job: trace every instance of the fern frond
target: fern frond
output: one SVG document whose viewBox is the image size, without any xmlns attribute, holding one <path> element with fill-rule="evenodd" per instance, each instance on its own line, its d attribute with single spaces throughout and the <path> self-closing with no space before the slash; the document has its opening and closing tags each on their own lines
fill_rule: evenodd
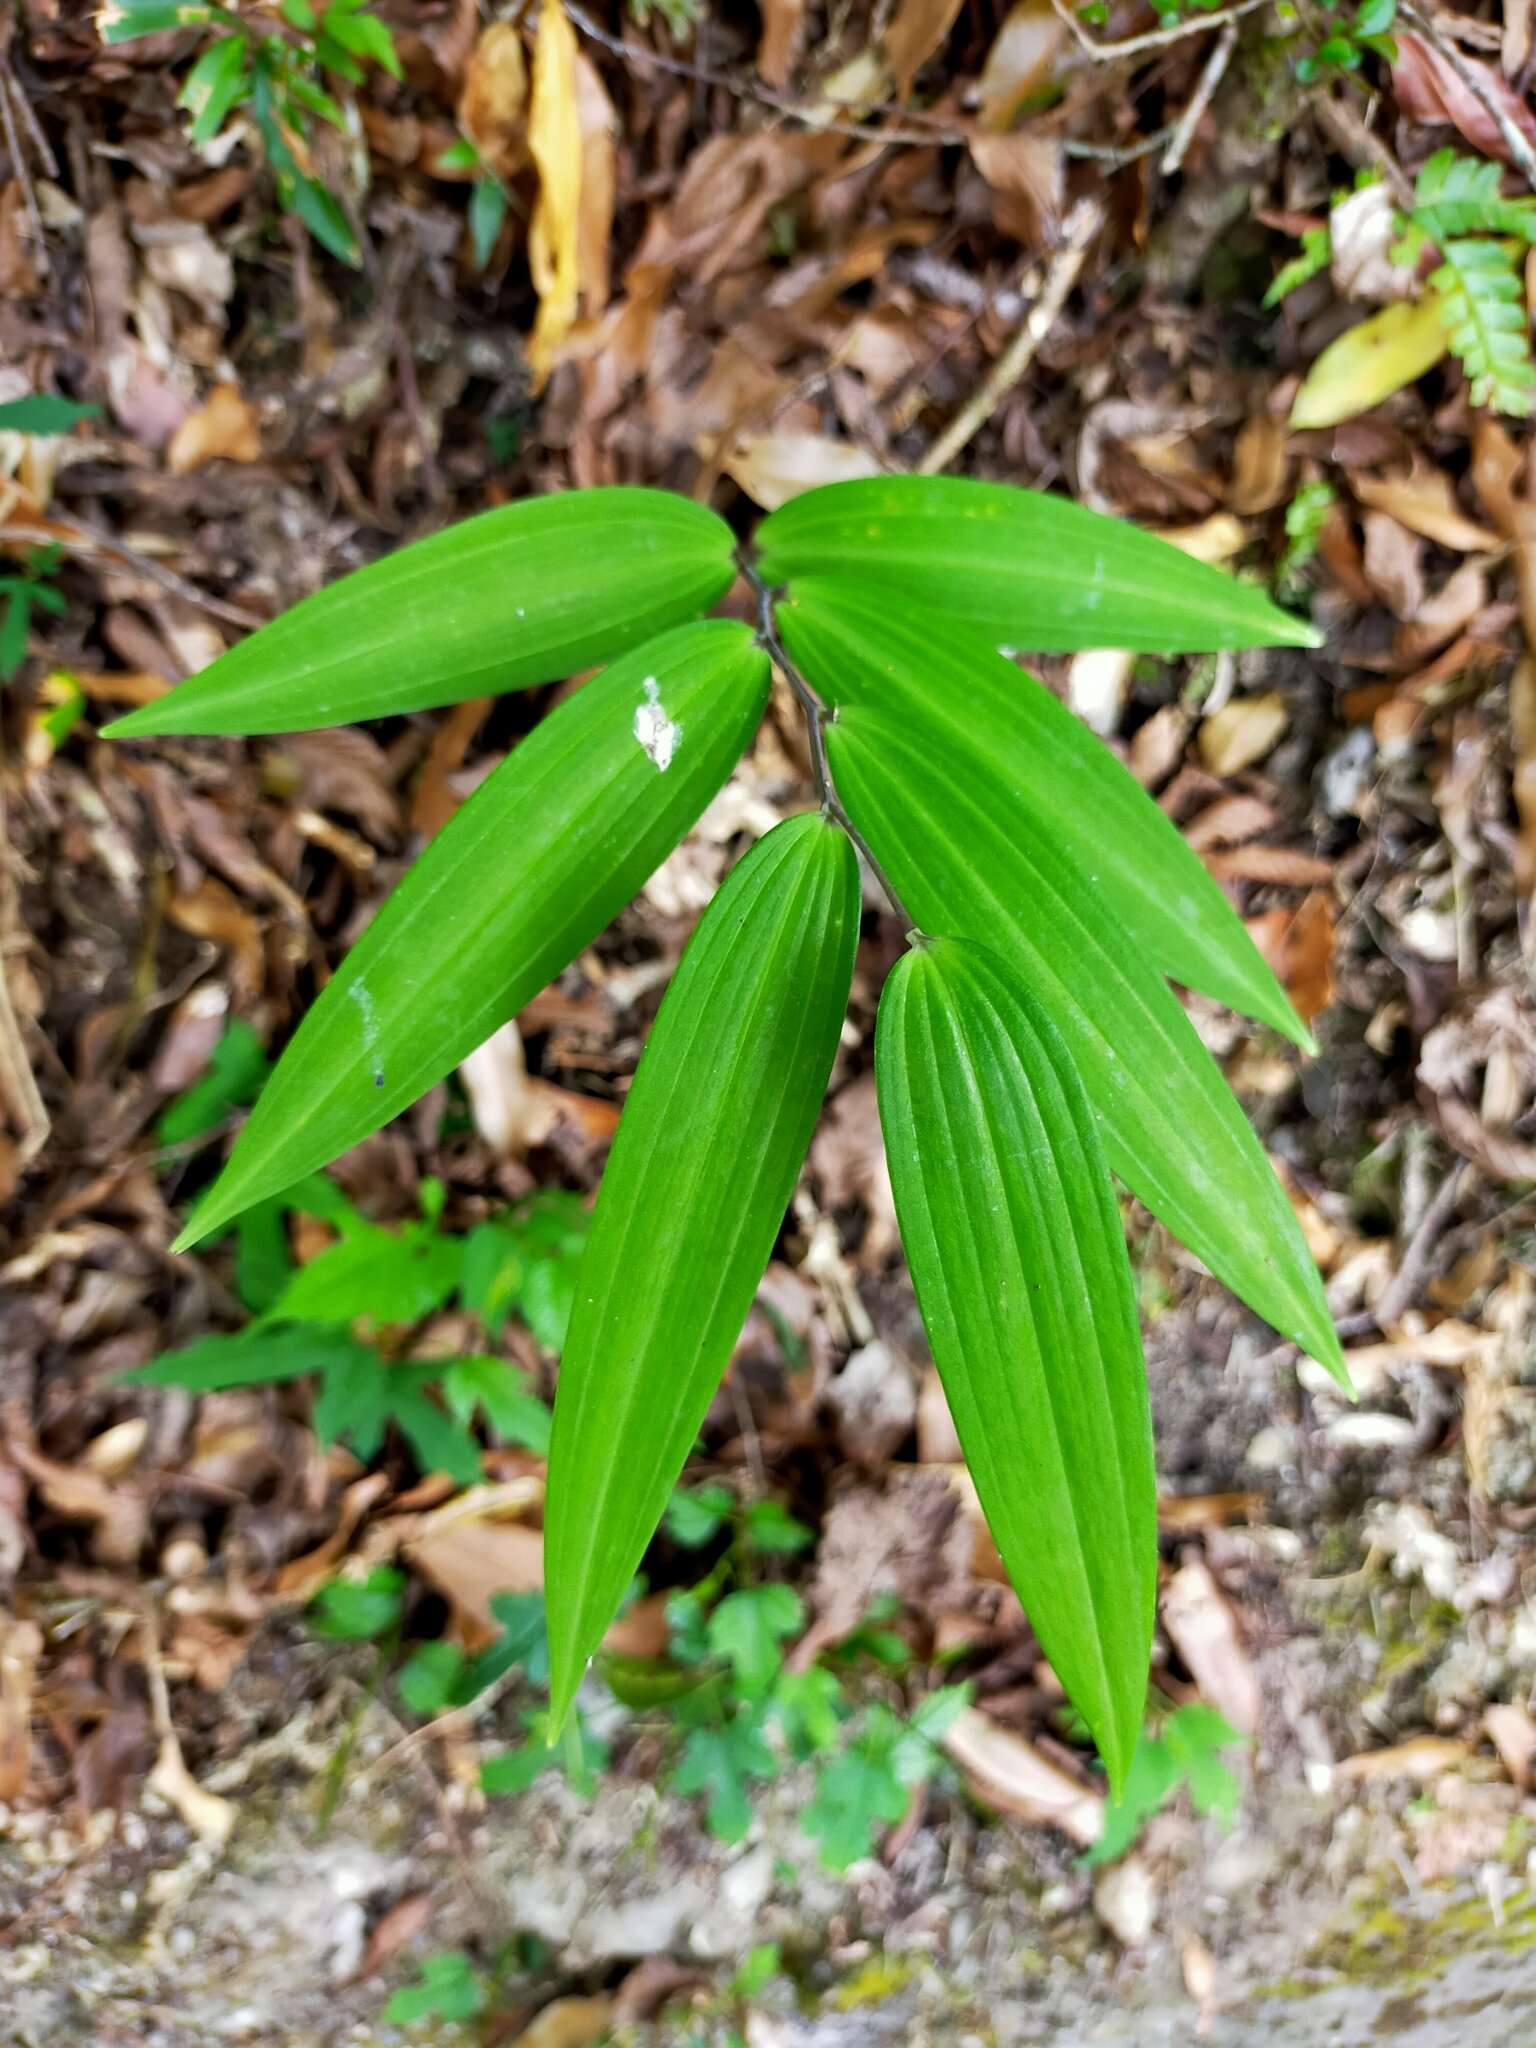
<svg viewBox="0 0 1536 2048">
<path fill-rule="evenodd" d="M 1501 193 L 1502 166 L 1495 162 L 1461 156 L 1451 149 L 1442 149 L 1429 158 L 1419 172 L 1411 221 L 1441 246 L 1448 238 L 1475 233 L 1517 236 L 1528 243 L 1536 243 L 1536 198 L 1509 199 Z"/>
<path fill-rule="evenodd" d="M 1472 403 L 1522 417 L 1530 414 L 1536 401 L 1536 372 L 1520 268 L 1512 246 L 1490 239 L 1452 239 L 1441 243 L 1442 264 L 1430 280 L 1439 294 L 1442 317 L 1451 348 L 1467 372 Z"/>
</svg>

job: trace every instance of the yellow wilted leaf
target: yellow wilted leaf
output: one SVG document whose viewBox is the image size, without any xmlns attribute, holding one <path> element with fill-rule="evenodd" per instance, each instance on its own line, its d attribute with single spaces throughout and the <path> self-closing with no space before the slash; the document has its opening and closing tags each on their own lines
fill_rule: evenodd
<svg viewBox="0 0 1536 2048">
<path fill-rule="evenodd" d="M 1400 302 L 1388 305 L 1342 334 L 1318 356 L 1299 389 L 1288 425 L 1294 430 L 1329 427 L 1367 410 L 1425 374 L 1446 355 L 1449 344 L 1440 313 L 1438 294 L 1431 290 L 1414 303 Z"/>
<path fill-rule="evenodd" d="M 533 60 L 528 143 L 541 181 L 529 232 L 529 265 L 541 305 L 527 352 L 535 392 L 548 380 L 557 350 L 575 320 L 578 292 L 578 250 L 583 151 L 578 107 L 577 40 L 560 0 L 545 0 L 540 11 Z"/>
</svg>

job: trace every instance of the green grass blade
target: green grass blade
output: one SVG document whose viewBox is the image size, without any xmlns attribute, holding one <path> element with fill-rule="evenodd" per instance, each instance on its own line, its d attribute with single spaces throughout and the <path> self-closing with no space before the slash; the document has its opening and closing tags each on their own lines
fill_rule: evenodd
<svg viewBox="0 0 1536 2048">
<path fill-rule="evenodd" d="M 530 499 L 477 515 L 339 579 L 255 633 L 178 688 L 106 727 L 107 736 L 123 738 L 175 733 L 250 734 L 308 729 L 422 709 L 555 680 L 614 657 L 666 627 L 704 611 L 733 581 L 733 534 L 709 509 L 665 491 L 615 486 Z"/>
<path fill-rule="evenodd" d="M 975 745 L 1014 784 L 1018 801 L 1033 811 L 1135 941 L 1170 976 L 1271 1026 L 1309 1050 L 1310 1035 L 1226 897 L 1172 822 L 1104 745 L 1039 682 L 952 621 L 942 627 L 894 594 L 855 593 L 824 578 L 797 581 L 776 608 L 778 630 L 790 655 L 827 701 L 887 708 L 923 727 L 939 718 L 960 738 Z"/>
<path fill-rule="evenodd" d="M 1213 651 L 1259 645 L 1316 646 L 1322 642 L 1309 624 L 1278 609 L 1261 593 L 1134 526 L 1049 494 L 966 479 L 906 477 L 849 481 L 808 491 L 769 515 L 756 534 L 762 576 L 773 585 L 806 575 L 835 579 L 847 587 L 897 591 L 905 601 L 963 619 L 994 644 L 1037 653 L 1112 646 L 1157 653 Z"/>
<path fill-rule="evenodd" d="M 896 717 L 855 705 L 842 710 L 827 735 L 834 777 L 849 812 L 924 930 L 987 943 L 1000 952 L 1057 1023 L 1099 1118 L 1111 1167 L 1241 1299 L 1348 1383 L 1317 1269 L 1283 1189 L 1231 1092 L 1167 984 L 1133 946 L 1041 824 L 1019 805 L 1011 785 L 975 750 L 961 746 L 936 727 L 918 736 Z"/>
<path fill-rule="evenodd" d="M 550 1462 L 545 1548 L 554 1714 L 562 1716 L 645 1551 L 748 1314 L 812 1135 L 846 1009 L 860 909 L 857 865 L 847 836 L 815 814 L 777 826 L 734 870 L 702 919 L 663 1003 L 628 1100 L 599 1194 L 560 1370 Z"/>
<path fill-rule="evenodd" d="M 722 619 L 681 626 L 622 658 L 560 706 L 502 763 L 432 841 L 355 945 L 304 1020 L 259 1098 L 228 1165 L 181 1238 L 183 1245 L 209 1235 L 240 1211 L 327 1163 L 407 1107 L 536 994 L 606 925 L 675 846 L 723 782 L 754 730 L 766 701 L 769 666 L 746 626 Z"/>
<path fill-rule="evenodd" d="M 1001 1555 L 1049 1660 L 1094 1735 L 1115 1789 L 1122 1784 L 1144 1715 L 1156 1587 L 1156 1489 L 1150 1415 L 1134 1293 L 1121 1222 L 1093 1112 L 1061 1036 L 1035 999 L 990 951 L 962 940 L 923 940 L 890 974 L 880 1002 L 876 1056 L 880 1114 L 904 1247 L 934 1356 L 980 1500 Z"/>
</svg>

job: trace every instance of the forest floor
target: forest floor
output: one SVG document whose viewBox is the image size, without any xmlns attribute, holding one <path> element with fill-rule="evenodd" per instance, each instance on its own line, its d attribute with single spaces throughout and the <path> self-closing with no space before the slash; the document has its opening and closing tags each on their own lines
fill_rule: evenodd
<svg viewBox="0 0 1536 2048">
<path fill-rule="evenodd" d="M 1264 6 L 1211 17 L 919 0 L 870 9 L 576 10 L 574 157 L 530 137 L 528 27 L 488 26 L 471 0 L 386 0 L 401 77 L 370 65 L 306 160 L 350 221 L 351 265 L 281 210 L 249 120 L 198 150 L 174 99 L 207 34 L 195 25 L 108 47 L 81 8 L 24 0 L 0 25 L 0 402 L 51 391 L 95 408 L 65 432 L 0 431 L 0 554 L 57 600 L 3 591 L 0 782 L 0 2040 L 18 2047 L 629 2042 L 828 2048 L 884 2043 L 1536 2045 L 1536 1014 L 1530 983 L 1536 792 L 1536 519 L 1525 420 L 1476 407 L 1455 361 L 1438 364 L 1326 426 L 1289 427 L 1298 388 L 1329 341 L 1403 291 L 1391 214 L 1434 149 L 1505 162 L 1510 197 L 1534 174 L 1529 4 L 1422 13 L 1357 70 L 1297 78 L 1308 23 Z M 647 1672 L 704 1629 L 723 1588 L 777 1591 L 767 1656 L 806 1684 L 799 1740 L 751 1750 L 744 1696 L 707 1759 L 672 1706 L 588 1686 L 585 1756 L 523 1771 L 539 1691 L 541 1438 L 573 1258 L 637 1054 L 694 918 L 744 847 L 814 793 L 787 695 L 698 827 L 603 938 L 460 1073 L 332 1171 L 346 1213 L 427 1236 L 456 1276 L 488 1223 L 513 1261 L 499 1315 L 464 1283 L 370 1338 L 390 1361 L 493 1357 L 520 1374 L 512 1425 L 485 1429 L 468 1487 L 393 1429 L 367 1458 L 315 1438 L 311 1379 L 194 1392 L 120 1377 L 226 1331 L 335 1247 L 334 1220 L 297 1208 L 189 1256 L 168 1248 L 304 1005 L 420 847 L 566 686 L 334 733 L 112 746 L 96 730 L 346 570 L 489 505 L 566 486 L 645 482 L 706 499 L 742 530 L 799 487 L 924 465 L 1069 492 L 1263 581 L 1326 631 L 1324 650 L 1161 662 L 1096 651 L 1039 665 L 1179 824 L 1230 892 L 1320 1041 L 1315 1059 L 1195 997 L 1194 1020 L 1259 1128 L 1326 1276 L 1360 1400 L 1243 1312 L 1147 1214 L 1127 1204 L 1157 1426 L 1163 1566 L 1146 1796 L 1112 1859 L 1084 1863 L 1106 1820 L 1102 1780 L 979 1523 L 902 1264 L 873 1100 L 873 1000 L 904 935 L 872 895 L 828 1108 L 761 1295 L 614 1652 Z M 565 194 L 581 295 L 574 325 L 539 307 L 525 226 Z M 1266 309 L 1271 280 L 1366 172 L 1316 274 Z M 922 1733 L 925 1702 L 963 1683 L 968 1704 Z M 837 1796 L 851 1848 L 805 1826 Z M 471 1699 L 453 1690 L 479 1651 L 501 1662 Z M 891 1778 L 897 1738 L 922 1745 L 922 1768 Z"/>
</svg>

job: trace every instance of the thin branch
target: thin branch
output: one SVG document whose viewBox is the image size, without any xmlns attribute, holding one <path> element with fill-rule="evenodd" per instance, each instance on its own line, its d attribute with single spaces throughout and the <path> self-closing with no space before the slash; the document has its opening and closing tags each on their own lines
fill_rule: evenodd
<svg viewBox="0 0 1536 2048">
<path fill-rule="evenodd" d="M 887 145 L 903 144 L 926 147 L 966 144 L 971 131 L 914 110 L 880 102 L 868 111 L 889 111 L 900 115 L 907 127 L 884 127 L 838 114 L 825 104 L 802 100 L 754 81 L 745 81 L 720 70 L 665 55 L 611 33 L 571 0 L 566 0 L 565 13 L 584 35 L 632 67 L 643 66 L 704 85 L 725 90 L 740 99 L 756 102 L 808 127 Z"/>
<path fill-rule="evenodd" d="M 250 632 L 267 622 L 242 607 L 205 594 L 187 580 L 90 523 L 68 515 L 51 514 L 47 528 L 8 523 L 0 532 L 4 540 L 59 545 L 74 555 L 102 554 L 116 557 L 185 602 Z"/>
<path fill-rule="evenodd" d="M 3 127 L 14 178 L 21 189 L 35 244 L 38 274 L 46 279 L 51 270 L 44 223 L 18 131 L 12 97 L 14 87 L 8 63 L 0 58 L 0 123 Z"/>
<path fill-rule="evenodd" d="M 1536 150 L 1495 94 L 1484 73 L 1467 59 L 1439 26 L 1435 18 L 1403 0 L 1398 12 L 1418 29 L 1456 73 L 1463 84 L 1479 100 L 1496 124 L 1513 161 L 1532 189 L 1536 191 Z"/>
<path fill-rule="evenodd" d="M 1038 349 L 1059 318 L 1082 269 L 1091 242 L 1103 218 L 1100 203 L 1089 198 L 1076 202 L 1064 224 L 1062 239 L 1052 258 L 1041 291 L 1012 340 L 994 365 L 986 380 L 926 453 L 918 465 L 921 474 L 935 474 L 949 467 L 1030 368 Z"/>
<path fill-rule="evenodd" d="M 1229 22 L 1210 51 L 1190 101 L 1179 119 L 1161 165 L 1162 174 L 1171 176 L 1180 169 L 1196 128 L 1209 105 L 1229 65 L 1237 45 L 1238 29 L 1236 22 Z"/>
<path fill-rule="evenodd" d="M 1223 27 L 1273 4 L 1273 0 L 1241 0 L 1219 11 L 1195 14 L 1173 24 L 1114 42 L 1101 42 L 1090 35 L 1066 0 L 1052 0 L 1053 9 L 1072 34 L 1080 49 L 1095 62 L 1111 63 L 1155 49 L 1159 49 L 1210 29 Z"/>
<path fill-rule="evenodd" d="M 835 822 L 847 835 L 909 934 L 921 934 L 886 872 L 841 803 L 832 778 L 825 743 L 825 728 L 829 717 L 828 708 L 804 678 L 780 641 L 773 616 L 774 590 L 767 585 L 750 559 L 738 552 L 738 567 L 753 591 L 757 603 L 759 641 L 786 680 L 806 720 L 813 773 L 824 813 Z"/>
</svg>

